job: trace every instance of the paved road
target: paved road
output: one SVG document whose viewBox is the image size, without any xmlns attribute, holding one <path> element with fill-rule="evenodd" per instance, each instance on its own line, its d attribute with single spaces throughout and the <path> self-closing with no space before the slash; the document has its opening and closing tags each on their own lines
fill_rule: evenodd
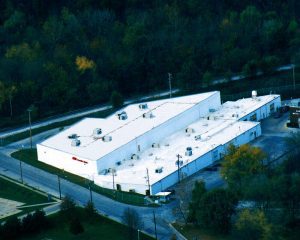
<svg viewBox="0 0 300 240">
<path fill-rule="evenodd" d="M 158 208 L 141 207 L 131 206 L 130 207 L 135 209 L 141 216 L 143 223 L 143 230 L 149 234 L 154 235 L 153 210 L 155 211 L 157 219 L 157 230 L 159 238 L 163 240 L 168 239 L 173 233 L 172 229 L 167 224 L 175 220 L 172 213 L 172 208 L 176 206 L 177 202 L 175 201 L 171 203 Z M 22 162 L 23 175 L 24 183 L 51 194 L 55 196 L 59 196 L 58 187 L 58 183 L 57 176 L 54 175 L 33 167 Z M 96 209 L 102 214 L 108 216 L 108 217 L 117 221 L 122 222 L 122 216 L 125 209 L 129 207 L 127 204 L 120 203 L 99 194 L 93 192 L 93 199 Z M 65 180 L 61 178 L 61 189 L 63 195 L 68 195 L 76 201 L 80 205 L 85 205 L 90 198 L 89 190 Z M 20 172 L 19 161 L 0 153 L 0 174 L 16 179 L 20 180 Z"/>
<path fill-rule="evenodd" d="M 48 119 L 37 122 L 32 124 L 32 129 L 33 129 L 49 125 L 57 122 L 61 122 L 64 121 L 78 117 L 84 116 L 97 112 L 107 110 L 112 108 L 113 107 L 109 104 L 105 104 L 107 105 L 104 105 L 92 108 L 86 109 L 82 111 L 76 111 L 76 113 L 72 113 L 67 115 L 56 117 L 52 117 Z M 137 102 L 138 101 L 146 101 L 150 99 L 155 98 L 164 97 L 169 95 L 169 91 L 168 91 L 160 93 L 154 94 L 153 94 L 143 97 L 134 99 L 130 99 L 125 101 L 124 104 L 125 105 Z M 26 126 L 22 127 L 16 128 L 1 132 L 0 134 L 0 138 L 4 138 L 8 136 L 29 130 L 29 126 Z M 176 89 L 175 89 L 171 91 L 174 94 L 178 92 L 180 90 Z"/>
</svg>

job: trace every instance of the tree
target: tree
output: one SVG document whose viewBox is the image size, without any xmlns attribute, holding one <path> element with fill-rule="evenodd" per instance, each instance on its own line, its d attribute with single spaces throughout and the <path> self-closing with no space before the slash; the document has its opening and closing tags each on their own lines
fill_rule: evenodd
<svg viewBox="0 0 300 240">
<path fill-rule="evenodd" d="M 113 107 L 114 108 L 118 108 L 122 106 L 123 104 L 123 99 L 122 95 L 118 92 L 117 91 L 113 91 L 111 95 L 111 103 Z"/>
<path fill-rule="evenodd" d="M 196 213 L 198 209 L 200 202 L 203 196 L 206 192 L 205 183 L 204 181 L 196 181 L 195 184 L 194 188 L 192 192 L 192 199 L 189 205 L 189 213 L 188 220 L 192 222 L 196 222 Z"/>
<path fill-rule="evenodd" d="M 206 71 L 203 76 L 202 81 L 202 85 L 205 87 L 209 86 L 211 84 L 212 78 L 212 74 L 208 71 Z"/>
<path fill-rule="evenodd" d="M 262 174 L 255 176 L 248 180 L 248 183 L 244 187 L 243 191 L 245 200 L 255 201 L 257 207 L 265 212 L 269 210 L 271 206 L 270 205 L 274 197 L 274 193 L 278 187 L 274 186 L 274 182 L 272 178 Z"/>
<path fill-rule="evenodd" d="M 247 209 L 246 209 L 239 213 L 236 222 L 234 226 L 234 235 L 235 239 L 254 240 L 266 240 L 273 239 L 272 234 L 272 225 L 268 223 L 267 219 L 263 211 L 255 210 L 256 211 L 251 211 Z"/>
<path fill-rule="evenodd" d="M 85 231 L 84 230 L 84 229 L 78 217 L 73 217 L 70 222 L 69 229 L 69 230 L 72 234 L 77 235 Z"/>
<path fill-rule="evenodd" d="M 261 149 L 257 147 L 253 147 L 247 144 L 237 147 L 231 144 L 228 148 L 227 153 L 224 158 L 222 165 L 221 171 L 221 175 L 229 185 L 230 188 L 235 190 L 239 193 L 241 193 L 243 183 L 248 179 L 256 175 L 263 173 L 265 169 L 263 162 L 266 156 L 266 155 Z"/>
<path fill-rule="evenodd" d="M 75 212 L 74 214 L 75 206 L 76 206 L 74 201 L 71 197 L 67 196 L 65 196 L 62 201 L 60 207 L 62 214 L 63 214 L 70 217 L 70 216 L 74 216 Z"/>
<path fill-rule="evenodd" d="M 195 213 L 197 224 L 204 228 L 209 228 L 215 231 L 223 233 L 227 233 L 230 229 L 231 225 L 231 217 L 235 211 L 236 203 L 237 205 L 237 199 L 235 195 L 231 191 L 224 189 L 214 189 L 203 194 L 200 201 Z"/>
<path fill-rule="evenodd" d="M 93 69 L 95 66 L 95 64 L 93 60 L 91 60 L 84 56 L 77 56 L 75 61 L 78 71 L 82 72 L 82 73 L 89 69 Z"/>
<path fill-rule="evenodd" d="M 132 239 L 134 235 L 134 234 L 141 226 L 141 220 L 139 214 L 134 209 L 130 208 L 126 208 L 123 213 L 123 223 L 128 226 L 129 233 L 130 239 Z"/>
<path fill-rule="evenodd" d="M 19 219 L 15 216 L 13 216 L 7 220 L 3 226 L 2 233 L 3 239 L 16 239 L 19 235 L 21 232 L 21 223 Z"/>
<path fill-rule="evenodd" d="M 6 100 L 5 87 L 3 83 L 3 82 L 0 81 L 0 110 L 2 106 L 2 105 Z"/>
</svg>

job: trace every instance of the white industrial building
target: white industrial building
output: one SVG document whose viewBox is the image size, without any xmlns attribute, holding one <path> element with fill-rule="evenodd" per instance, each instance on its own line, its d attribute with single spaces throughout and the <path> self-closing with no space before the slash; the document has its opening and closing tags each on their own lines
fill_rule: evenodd
<svg viewBox="0 0 300 240">
<path fill-rule="evenodd" d="M 37 145 L 38 159 L 48 164 L 64 170 L 93 180 L 95 184 L 106 188 L 119 189 L 125 191 L 133 191 L 144 194 L 149 190 L 151 194 L 159 193 L 174 184 L 180 179 L 190 175 L 210 165 L 220 158 L 225 152 L 229 143 L 239 145 L 247 143 L 261 135 L 260 120 L 267 117 L 281 106 L 280 95 L 257 96 L 254 91 L 252 98 L 243 99 L 233 102 L 227 102 L 221 105 L 220 92 L 212 92 L 130 105 L 115 114 L 104 119 L 86 118 L 54 136 Z"/>
</svg>

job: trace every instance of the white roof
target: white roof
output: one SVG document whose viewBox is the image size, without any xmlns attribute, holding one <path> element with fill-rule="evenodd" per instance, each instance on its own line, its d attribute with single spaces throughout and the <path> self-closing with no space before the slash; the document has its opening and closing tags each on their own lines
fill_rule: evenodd
<svg viewBox="0 0 300 240">
<path fill-rule="evenodd" d="M 266 104 L 277 98 L 280 98 L 280 95 L 266 95 L 264 96 L 260 96 L 255 98 L 255 99 L 251 98 L 247 98 L 238 100 L 233 102 L 234 101 L 229 101 L 222 104 L 220 108 L 214 113 L 212 113 L 208 116 L 213 119 L 223 119 L 234 120 L 232 119 L 238 120 L 247 115 Z"/>
<path fill-rule="evenodd" d="M 193 133 L 187 134 L 184 129 L 173 134 L 159 143 L 160 148 L 150 148 L 142 152 L 139 160 L 126 159 L 120 166 L 116 167 L 117 175 L 114 180 L 121 183 L 146 184 L 146 169 L 148 169 L 150 182 L 151 185 L 177 170 L 177 166 L 175 163 L 177 159 L 176 155 L 179 154 L 182 156 L 183 166 L 188 163 L 191 162 L 219 146 L 227 143 L 233 140 L 238 136 L 254 128 L 261 123 L 257 122 L 239 121 L 238 120 L 277 98 L 281 96 L 278 95 L 259 96 L 255 99 L 249 98 L 240 100 L 233 102 L 226 102 L 215 112 L 209 114 L 209 121 L 206 117 L 186 127 L 193 129 Z M 97 175 L 99 181 L 110 181 L 111 176 L 103 175 Z M 193 156 L 185 156 L 186 147 L 192 147 Z M 164 168 L 161 173 L 154 172 L 158 168 Z M 195 140 L 195 136 L 200 136 L 200 140 Z M 231 116 L 238 113 L 239 117 Z"/>
<path fill-rule="evenodd" d="M 260 124 L 259 122 L 246 122 L 242 121 L 238 122 L 230 120 L 210 120 L 202 119 L 197 122 L 189 126 L 195 130 L 195 132 L 189 135 L 183 130 L 179 131 L 162 141 L 159 148 L 150 148 L 141 153 L 139 160 L 126 159 L 120 166 L 116 167 L 117 176 L 115 176 L 115 182 L 141 184 L 146 184 L 146 169 L 148 168 L 150 183 L 151 185 L 177 170 L 177 166 L 175 163 L 177 159 L 176 155 L 179 154 L 182 156 L 183 166 L 216 148 L 217 146 L 226 144 L 240 135 Z M 111 181 L 111 176 L 107 175 L 98 175 L 97 179 L 101 181 Z M 191 156 L 185 156 L 186 147 L 192 147 L 193 155 Z M 194 136 L 203 135 L 202 140 L 195 140 Z M 163 169 L 162 173 L 156 173 L 155 170 L 162 167 Z"/>
<path fill-rule="evenodd" d="M 210 93 L 205 93 L 169 99 L 148 102 L 148 109 L 142 110 L 138 108 L 139 104 L 130 105 L 121 110 L 126 112 L 128 117 L 126 120 L 119 120 L 116 115 L 112 115 L 105 119 L 86 118 L 67 129 L 41 143 L 42 145 L 75 155 L 84 159 L 91 160 L 97 160 L 114 150 L 131 141 L 155 127 L 161 124 L 192 107 L 196 104 L 217 93 L 218 92 L 208 92 Z M 95 139 L 93 135 L 93 130 L 96 128 L 101 128 L 102 132 L 101 137 L 107 135 L 112 136 L 112 141 L 108 142 L 104 142 L 100 139 Z M 72 134 L 77 134 L 81 142 L 80 146 L 75 147 L 70 145 L 72 140 L 67 137 Z M 143 114 L 151 111 L 154 117 L 149 119 L 143 118 Z"/>
</svg>

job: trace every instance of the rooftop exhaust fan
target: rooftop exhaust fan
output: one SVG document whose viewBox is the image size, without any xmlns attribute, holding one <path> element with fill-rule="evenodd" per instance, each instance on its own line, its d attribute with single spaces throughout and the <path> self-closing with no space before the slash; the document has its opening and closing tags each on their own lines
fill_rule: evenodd
<svg viewBox="0 0 300 240">
<path fill-rule="evenodd" d="M 103 137 L 102 138 L 103 143 L 104 142 L 108 142 L 112 141 L 112 136 L 107 135 Z"/>
<path fill-rule="evenodd" d="M 73 139 L 71 143 L 71 146 L 75 146 L 73 147 L 79 146 L 81 142 L 80 141 L 79 139 Z"/>
<path fill-rule="evenodd" d="M 143 110 L 148 109 L 148 107 L 147 103 L 142 103 L 140 104 L 139 105 L 139 109 Z"/>
</svg>

